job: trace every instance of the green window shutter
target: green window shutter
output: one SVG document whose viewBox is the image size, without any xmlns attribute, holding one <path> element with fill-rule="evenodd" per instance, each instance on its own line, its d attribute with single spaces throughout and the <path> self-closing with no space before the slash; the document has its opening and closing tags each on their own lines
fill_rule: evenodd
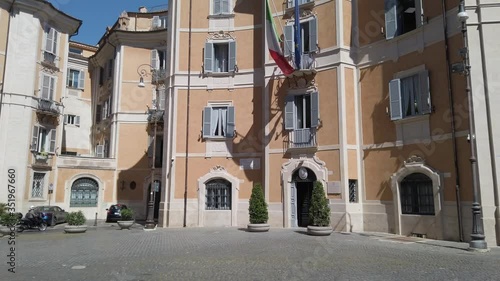
<svg viewBox="0 0 500 281">
<path fill-rule="evenodd" d="M 397 36 L 398 34 L 398 25 L 399 21 L 398 19 L 397 0 L 385 0 L 385 27 L 386 25 L 385 31 L 386 39 L 391 39 Z"/>
<path fill-rule="evenodd" d="M 234 137 L 235 125 L 235 111 L 234 106 L 228 106 L 227 109 L 227 118 L 226 133 L 226 137 L 230 138 Z"/>
<path fill-rule="evenodd" d="M 315 92 L 311 93 L 311 127 L 316 128 L 318 127 L 319 123 L 319 94 L 318 92 Z"/>
<path fill-rule="evenodd" d="M 295 97 L 292 95 L 287 95 L 285 99 L 285 112 L 284 116 L 285 130 L 293 130 L 294 128 L 294 103 Z"/>
<path fill-rule="evenodd" d="M 211 130 L 211 126 L 212 108 L 210 107 L 205 107 L 203 111 L 203 127 L 202 132 L 203 138 L 206 138 L 211 136 L 212 135 Z"/>
<path fill-rule="evenodd" d="M 233 72 L 235 71 L 236 61 L 236 42 L 234 41 L 230 41 L 229 44 L 229 52 L 228 68 L 228 72 Z"/>
<path fill-rule="evenodd" d="M 310 33 L 309 40 L 309 52 L 317 52 L 318 50 L 318 29 L 317 18 L 315 17 L 313 17 L 313 19 L 309 21 L 309 35 Z"/>
<path fill-rule="evenodd" d="M 389 86 L 390 109 L 391 116 L 391 120 L 397 120 L 402 119 L 402 115 L 401 94 L 401 83 L 400 79 L 395 79 L 390 81 Z"/>
<path fill-rule="evenodd" d="M 420 99 L 419 103 L 421 111 L 421 114 L 427 114 L 431 113 L 431 104 L 430 89 L 429 76 L 429 72 L 426 70 L 419 73 L 420 87 Z"/>
<path fill-rule="evenodd" d="M 33 128 L 31 148 L 32 151 L 37 151 L 38 147 L 38 142 L 39 130 L 39 126 L 34 126 Z"/>
<path fill-rule="evenodd" d="M 294 54 L 294 26 L 292 25 L 287 25 L 285 26 L 284 27 L 284 56 L 287 57 Z"/>
<path fill-rule="evenodd" d="M 209 73 L 213 72 L 214 54 L 214 52 L 213 43 L 207 42 L 205 43 L 204 60 L 204 71 L 205 73 Z"/>
<path fill-rule="evenodd" d="M 49 140 L 49 152 L 51 153 L 55 153 L 56 147 L 56 131 L 55 129 L 51 129 L 50 131 Z"/>
</svg>

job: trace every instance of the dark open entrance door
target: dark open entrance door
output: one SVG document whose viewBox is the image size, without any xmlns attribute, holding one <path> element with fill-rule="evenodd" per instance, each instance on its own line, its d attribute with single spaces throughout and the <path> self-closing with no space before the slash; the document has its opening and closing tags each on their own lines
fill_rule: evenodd
<svg viewBox="0 0 500 281">
<path fill-rule="evenodd" d="M 161 198 L 161 182 L 159 182 L 159 187 L 157 192 L 153 192 L 154 208 L 154 220 L 157 221 L 159 216 L 159 210 Z M 151 191 L 151 185 L 150 183 L 148 190 L 148 198 L 146 203 L 148 203 L 150 199 Z"/>
<path fill-rule="evenodd" d="M 312 194 L 313 185 L 316 180 L 316 175 L 309 168 L 301 167 L 295 171 L 292 177 L 291 205 L 292 210 L 291 215 L 292 223 L 291 221 L 291 226 L 306 227 L 309 225 L 309 211 Z"/>
</svg>

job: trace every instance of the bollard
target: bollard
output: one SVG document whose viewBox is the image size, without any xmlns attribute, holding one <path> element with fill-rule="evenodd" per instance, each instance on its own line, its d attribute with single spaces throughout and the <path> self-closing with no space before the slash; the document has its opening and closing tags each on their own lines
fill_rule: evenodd
<svg viewBox="0 0 500 281">
<path fill-rule="evenodd" d="M 96 211 L 95 215 L 95 219 L 94 226 L 97 226 L 97 217 L 98 213 Z"/>
</svg>

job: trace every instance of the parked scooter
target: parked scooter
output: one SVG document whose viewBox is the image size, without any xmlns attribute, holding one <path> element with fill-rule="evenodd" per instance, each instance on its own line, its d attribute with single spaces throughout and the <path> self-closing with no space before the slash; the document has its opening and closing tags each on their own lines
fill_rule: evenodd
<svg viewBox="0 0 500 281">
<path fill-rule="evenodd" d="M 47 228 L 47 224 L 40 215 L 32 218 L 26 218 L 26 217 L 21 219 L 16 227 L 18 232 L 22 232 L 27 229 L 37 229 L 40 231 L 45 231 Z"/>
</svg>

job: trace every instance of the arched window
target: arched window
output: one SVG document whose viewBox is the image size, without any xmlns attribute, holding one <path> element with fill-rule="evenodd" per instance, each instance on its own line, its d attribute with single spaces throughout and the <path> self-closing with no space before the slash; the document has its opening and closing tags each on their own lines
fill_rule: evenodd
<svg viewBox="0 0 500 281">
<path fill-rule="evenodd" d="M 401 182 L 400 186 L 401 206 L 402 214 L 435 215 L 434 203 L 433 186 L 432 180 L 427 176 L 421 173 L 414 173 L 405 177 Z"/>
<path fill-rule="evenodd" d="M 231 210 L 231 183 L 225 180 L 221 179 L 215 179 L 207 182 L 206 187 L 206 210 Z"/>
<path fill-rule="evenodd" d="M 90 178 L 80 178 L 74 182 L 71 188 L 71 192 L 70 207 L 97 207 L 98 197 L 98 183 L 94 180 Z"/>
</svg>

